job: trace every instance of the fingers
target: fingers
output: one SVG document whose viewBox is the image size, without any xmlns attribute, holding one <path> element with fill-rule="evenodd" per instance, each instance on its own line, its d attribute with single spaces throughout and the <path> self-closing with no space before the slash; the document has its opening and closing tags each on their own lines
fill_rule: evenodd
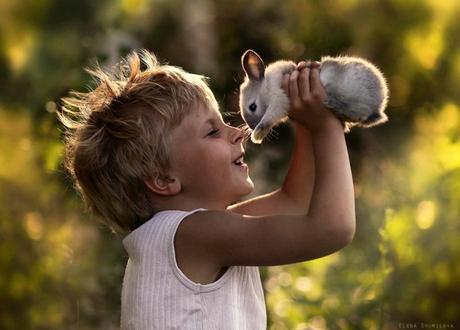
<svg viewBox="0 0 460 330">
<path fill-rule="evenodd" d="M 325 95 L 325 92 L 320 81 L 319 72 L 320 62 L 302 61 L 297 64 L 296 69 L 290 73 L 283 74 L 282 86 L 294 106 L 299 106 L 301 102 L 311 102 L 311 98 L 323 99 Z"/>
<path fill-rule="evenodd" d="M 319 68 L 321 64 L 321 63 L 317 61 L 312 61 L 314 62 L 310 62 L 310 66 L 313 68 Z"/>
<path fill-rule="evenodd" d="M 305 101 L 308 97 L 310 93 L 310 84 L 309 80 L 310 72 L 310 62 L 306 63 L 307 62 L 302 62 L 298 64 L 305 63 L 305 65 L 302 65 L 300 70 L 299 81 L 298 83 L 300 92 L 300 96 L 303 101 Z"/>
<path fill-rule="evenodd" d="M 292 101 L 293 99 L 294 103 L 297 99 L 299 94 L 298 85 L 298 81 L 297 83 L 299 72 L 296 70 L 294 70 L 291 74 L 289 80 L 289 90 L 290 94 L 289 95 Z"/>
<path fill-rule="evenodd" d="M 320 64 L 319 62 L 313 62 L 312 64 L 312 68 L 310 74 L 310 90 L 312 94 L 312 96 L 319 98 L 324 98 L 325 94 L 325 92 L 320 80 L 320 74 L 319 70 Z"/>
<path fill-rule="evenodd" d="M 311 62 L 309 62 L 302 61 L 298 63 L 297 66 L 297 70 L 300 71 L 304 68 L 309 66 L 309 63 Z"/>
</svg>

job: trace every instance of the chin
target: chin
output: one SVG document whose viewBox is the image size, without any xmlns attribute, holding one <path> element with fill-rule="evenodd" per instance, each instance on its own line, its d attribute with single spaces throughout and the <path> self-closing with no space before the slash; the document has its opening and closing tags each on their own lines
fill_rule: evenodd
<svg viewBox="0 0 460 330">
<path fill-rule="evenodd" d="M 253 191 L 254 187 L 254 185 L 251 179 L 250 180 L 249 176 L 245 183 L 245 188 L 242 193 L 242 195 L 241 197 L 245 196 L 249 194 Z"/>
<path fill-rule="evenodd" d="M 244 197 L 248 195 L 253 191 L 254 187 L 251 180 L 250 185 L 248 181 L 242 190 L 241 188 L 239 192 L 228 205 L 227 207 L 235 203 L 241 202 Z"/>
</svg>

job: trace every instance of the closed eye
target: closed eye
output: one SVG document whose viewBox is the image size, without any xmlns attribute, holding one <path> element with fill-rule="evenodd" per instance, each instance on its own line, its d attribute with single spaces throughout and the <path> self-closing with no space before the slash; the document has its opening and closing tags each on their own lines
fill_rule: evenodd
<svg viewBox="0 0 460 330">
<path fill-rule="evenodd" d="M 216 129 L 211 131 L 206 135 L 211 136 L 217 134 L 219 131 L 219 129 Z"/>
</svg>

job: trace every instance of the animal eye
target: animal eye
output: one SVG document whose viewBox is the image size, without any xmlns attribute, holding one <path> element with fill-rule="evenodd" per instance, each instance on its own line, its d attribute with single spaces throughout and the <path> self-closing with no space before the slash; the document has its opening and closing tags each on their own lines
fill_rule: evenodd
<svg viewBox="0 0 460 330">
<path fill-rule="evenodd" d="M 257 107 L 255 103 L 251 103 L 249 107 L 249 110 L 253 112 L 257 110 L 256 109 Z"/>
</svg>

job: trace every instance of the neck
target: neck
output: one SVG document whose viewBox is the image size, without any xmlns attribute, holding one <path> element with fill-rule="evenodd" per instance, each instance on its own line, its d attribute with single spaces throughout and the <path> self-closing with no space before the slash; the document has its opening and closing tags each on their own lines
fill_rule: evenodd
<svg viewBox="0 0 460 330">
<path fill-rule="evenodd" d="M 155 206 L 157 212 L 165 210 L 175 210 L 190 211 L 199 208 L 203 208 L 211 210 L 226 210 L 230 204 L 229 202 L 215 201 L 206 201 L 202 199 L 191 198 L 187 198 L 177 195 L 179 196 L 170 196 L 166 197 L 162 196 L 157 196 L 153 202 Z"/>
</svg>

